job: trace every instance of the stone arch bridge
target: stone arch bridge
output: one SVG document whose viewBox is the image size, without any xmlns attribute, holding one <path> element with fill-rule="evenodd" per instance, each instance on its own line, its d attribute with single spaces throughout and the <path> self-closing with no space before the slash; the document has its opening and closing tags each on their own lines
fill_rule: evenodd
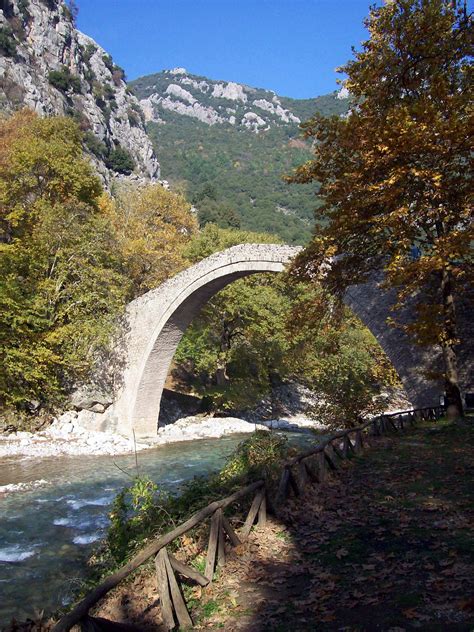
<svg viewBox="0 0 474 632">
<path fill-rule="evenodd" d="M 119 390 L 113 405 L 107 412 L 107 417 L 118 432 L 129 435 L 134 431 L 137 438 L 156 435 L 162 392 L 172 359 L 183 333 L 205 303 L 229 283 L 252 274 L 266 272 L 281 272 L 292 257 L 296 255 L 300 248 L 280 245 L 246 244 L 232 247 L 207 258 L 178 274 L 160 286 L 130 303 L 127 310 L 128 328 L 126 336 L 124 368 L 121 372 Z M 420 349 L 412 346 L 402 332 L 385 324 L 394 297 L 381 291 L 376 282 L 350 287 L 344 301 L 372 332 L 390 359 L 401 378 L 409 398 L 415 406 L 433 405 L 441 391 L 439 386 L 423 378 L 423 370 L 430 365 L 430 357 Z"/>
</svg>

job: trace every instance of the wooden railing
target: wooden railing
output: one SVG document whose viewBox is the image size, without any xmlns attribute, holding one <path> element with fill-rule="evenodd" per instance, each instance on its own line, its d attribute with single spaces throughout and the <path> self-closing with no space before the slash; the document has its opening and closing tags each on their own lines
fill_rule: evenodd
<svg viewBox="0 0 474 632">
<path fill-rule="evenodd" d="M 190 627 L 192 622 L 176 576 L 181 575 L 202 586 L 206 586 L 212 582 L 216 566 L 221 567 L 225 564 L 226 546 L 236 547 L 246 540 L 256 520 L 259 526 L 265 526 L 268 502 L 271 512 L 278 513 L 291 491 L 296 496 L 302 495 L 306 486 L 312 482 L 323 483 L 329 472 L 339 469 L 339 463 L 372 443 L 374 438 L 391 432 L 402 431 L 406 425 L 413 425 L 418 420 L 436 420 L 444 414 L 445 409 L 442 405 L 378 416 L 357 427 L 338 432 L 323 442 L 287 461 L 283 467 L 275 500 L 271 502 L 266 489 L 265 481 L 259 480 L 243 488 L 226 498 L 214 502 L 197 512 L 179 526 L 150 543 L 128 562 L 89 593 L 68 613 L 60 619 L 52 632 L 66 632 L 79 623 L 82 630 L 102 630 L 101 621 L 88 616 L 90 609 L 114 587 L 154 556 L 163 622 L 168 630 L 175 628 L 177 623 L 179 627 Z M 210 517 L 210 529 L 204 574 L 178 560 L 168 552 L 167 547 L 176 539 L 204 522 Z M 254 497 L 244 524 L 237 534 L 224 514 L 224 509 L 253 493 Z"/>
</svg>

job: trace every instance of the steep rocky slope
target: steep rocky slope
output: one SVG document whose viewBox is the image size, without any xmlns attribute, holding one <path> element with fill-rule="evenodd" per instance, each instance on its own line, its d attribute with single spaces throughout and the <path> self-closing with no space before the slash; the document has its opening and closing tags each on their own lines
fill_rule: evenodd
<svg viewBox="0 0 474 632">
<path fill-rule="evenodd" d="M 175 186 L 185 189 L 190 199 L 198 209 L 201 225 L 211 221 L 223 226 L 238 226 L 250 230 L 271 232 L 278 235 L 287 243 L 304 244 L 311 235 L 314 209 L 318 202 L 313 185 L 288 185 L 281 177 L 311 157 L 310 145 L 301 138 L 299 124 L 316 113 L 342 115 L 348 111 L 349 101 L 343 91 L 311 99 L 294 99 L 278 96 L 274 92 L 231 82 L 217 81 L 187 73 L 183 68 L 177 68 L 131 81 L 130 85 L 139 99 L 147 121 L 147 130 L 159 152 L 163 176 Z"/>
<path fill-rule="evenodd" d="M 218 81 L 190 74 L 183 68 L 176 68 L 140 78 L 132 82 L 133 88 L 138 96 L 147 121 L 162 123 L 166 121 L 163 117 L 164 113 L 171 112 L 194 118 L 208 125 L 225 124 L 259 133 L 277 126 L 295 126 L 312 115 L 315 111 L 324 109 L 324 113 L 344 114 L 347 110 L 347 94 L 342 91 L 314 99 L 293 99 L 279 96 L 273 91 L 252 87 L 234 82 Z"/>
<path fill-rule="evenodd" d="M 105 181 L 115 174 L 152 179 L 159 177 L 159 164 L 144 127 L 143 114 L 136 98 L 127 87 L 123 70 L 116 66 L 110 56 L 93 40 L 76 29 L 71 11 L 61 0 L 0 0 L 0 109 L 10 111 L 26 105 L 41 115 L 68 115 L 76 119 L 85 133 L 85 145 Z"/>
</svg>

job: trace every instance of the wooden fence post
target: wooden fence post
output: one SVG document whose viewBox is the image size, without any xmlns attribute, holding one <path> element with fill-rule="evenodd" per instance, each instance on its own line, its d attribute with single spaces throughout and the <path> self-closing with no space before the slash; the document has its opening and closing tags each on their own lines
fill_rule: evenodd
<svg viewBox="0 0 474 632">
<path fill-rule="evenodd" d="M 265 526 L 266 525 L 267 517 L 267 504 L 266 493 L 264 493 L 258 512 L 258 526 L 261 528 Z"/>
<path fill-rule="evenodd" d="M 217 564 L 220 568 L 225 565 L 225 536 L 222 521 L 223 514 L 222 509 L 218 509 L 216 513 L 220 514 L 219 515 L 219 526 L 218 537 L 217 560 Z"/>
<path fill-rule="evenodd" d="M 335 464 L 335 463 L 331 457 L 328 453 L 327 446 L 323 451 L 324 457 L 329 467 L 332 471 L 337 471 L 335 470 L 339 469 Z"/>
<path fill-rule="evenodd" d="M 212 583 L 214 571 L 219 536 L 220 520 L 220 516 L 217 511 L 212 515 L 206 562 L 205 575 L 208 579 L 210 583 Z"/>
<path fill-rule="evenodd" d="M 323 452 L 319 452 L 317 456 L 318 462 L 318 474 L 319 482 L 322 483 L 326 478 L 326 460 Z"/>
<path fill-rule="evenodd" d="M 277 507 L 281 505 L 286 498 L 288 493 L 288 489 L 290 473 L 288 466 L 284 466 L 280 479 L 276 497 L 276 503 Z"/>
<path fill-rule="evenodd" d="M 290 466 L 289 471 L 289 484 L 293 492 L 296 497 L 300 496 L 303 490 L 300 490 L 298 483 L 298 482 L 295 477 L 291 468 Z"/>
<path fill-rule="evenodd" d="M 172 604 L 176 613 L 179 625 L 179 627 L 188 628 L 193 624 L 177 581 L 169 560 L 167 552 L 165 547 L 163 556 L 167 574 L 171 596 Z"/>
<path fill-rule="evenodd" d="M 348 435 L 346 434 L 343 439 L 343 453 L 346 458 L 349 458 L 350 452 L 354 452 L 354 448 L 350 439 Z"/>
<path fill-rule="evenodd" d="M 305 463 L 304 463 L 302 459 L 298 464 L 298 474 L 301 487 L 303 491 L 306 487 L 308 483 L 308 474 Z"/>
<path fill-rule="evenodd" d="M 306 471 L 311 482 L 315 483 L 319 482 L 319 479 L 317 474 L 313 469 L 309 462 L 309 459 L 301 460 L 303 461 Z"/>
<path fill-rule="evenodd" d="M 241 541 L 235 532 L 230 523 L 224 515 L 222 513 L 222 525 L 229 538 L 231 543 L 233 547 L 240 545 Z"/>
<path fill-rule="evenodd" d="M 265 494 L 265 490 L 260 490 L 255 496 L 246 519 L 240 533 L 241 539 L 243 540 L 247 539 L 253 525 L 259 509 Z"/>
<path fill-rule="evenodd" d="M 338 457 L 339 459 L 344 460 L 345 458 L 345 456 L 343 452 L 337 444 L 337 441 L 333 441 L 331 444 L 334 452 Z"/>
<path fill-rule="evenodd" d="M 196 570 L 192 568 L 184 563 L 178 560 L 170 554 L 168 554 L 169 560 L 174 571 L 192 580 L 201 586 L 205 586 L 209 584 L 209 580 Z"/>
<path fill-rule="evenodd" d="M 155 557 L 155 564 L 160 602 L 163 621 L 167 630 L 172 630 L 175 626 L 172 603 L 169 586 L 168 577 L 165 560 L 166 554 L 166 549 L 162 548 Z"/>
</svg>

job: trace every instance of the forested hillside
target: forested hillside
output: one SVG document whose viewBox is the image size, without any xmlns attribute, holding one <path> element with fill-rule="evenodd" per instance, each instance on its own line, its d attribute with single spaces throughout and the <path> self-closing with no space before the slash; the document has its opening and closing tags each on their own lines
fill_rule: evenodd
<svg viewBox="0 0 474 632">
<path fill-rule="evenodd" d="M 201 225 L 212 222 L 224 227 L 240 227 L 247 230 L 277 233 L 286 243 L 305 243 L 310 237 L 316 200 L 313 186 L 293 186 L 284 182 L 281 176 L 311 157 L 310 145 L 302 139 L 299 124 L 315 113 L 342 115 L 348 110 L 348 99 L 336 93 L 312 99 L 294 99 L 278 96 L 273 92 L 230 82 L 220 82 L 189 74 L 182 68 L 137 79 L 129 84 L 139 99 L 147 121 L 147 129 L 160 159 L 163 177 L 171 182 L 174 188 L 182 189 L 197 208 Z"/>
</svg>

